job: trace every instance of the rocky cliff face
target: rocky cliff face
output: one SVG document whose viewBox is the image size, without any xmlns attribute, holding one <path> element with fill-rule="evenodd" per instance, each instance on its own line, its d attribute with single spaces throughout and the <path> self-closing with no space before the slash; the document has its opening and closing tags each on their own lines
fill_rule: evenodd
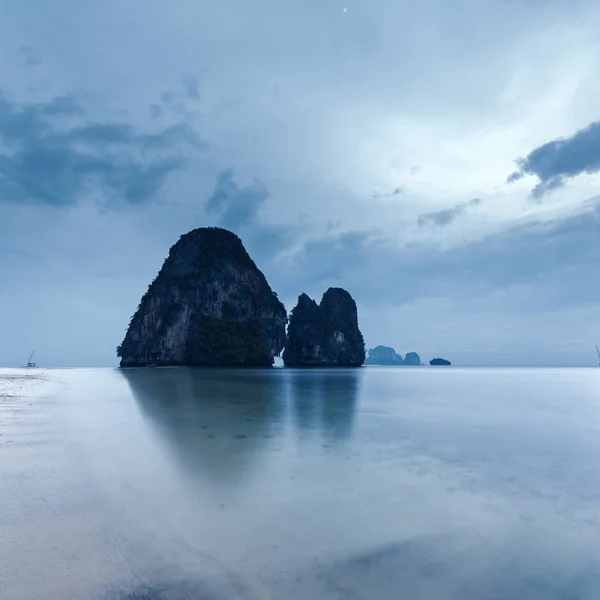
<svg viewBox="0 0 600 600">
<path fill-rule="evenodd" d="M 177 365 L 254 366 L 272 366 L 274 356 L 279 355 L 285 344 L 286 310 L 246 251 L 241 241 L 235 234 L 221 228 L 198 228 L 182 236 L 172 248 L 158 275 L 143 297 L 131 321 L 124 340 L 117 350 L 121 366 Z"/>
<path fill-rule="evenodd" d="M 368 356 L 364 364 L 377 365 L 382 365 L 399 366 L 404 364 L 402 356 L 396 353 L 394 348 L 379 345 L 368 351 Z"/>
<path fill-rule="evenodd" d="M 421 360 L 419 354 L 415 352 L 410 352 L 406 354 L 404 361 L 404 365 L 409 366 L 417 366 L 421 365 Z"/>
<path fill-rule="evenodd" d="M 319 305 L 305 294 L 300 295 L 297 305 L 291 313 L 283 359 L 285 366 L 361 366 L 365 359 L 364 339 L 359 329 L 356 303 L 348 292 L 340 288 L 329 288 L 325 293 Z"/>
</svg>

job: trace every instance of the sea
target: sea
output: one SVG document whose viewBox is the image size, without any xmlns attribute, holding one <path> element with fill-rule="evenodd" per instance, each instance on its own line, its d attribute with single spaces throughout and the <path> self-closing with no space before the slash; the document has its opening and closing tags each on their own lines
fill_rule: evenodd
<svg viewBox="0 0 600 600">
<path fill-rule="evenodd" d="M 358 369 L 257 370 L 172 368 L 136 369 L 45 369 L 18 389 L 20 371 L 0 372 L 0 379 L 15 385 L 0 395 L 0 598 L 8 600 L 596 600 L 600 599 L 600 369 L 550 368 L 365 367 Z"/>
</svg>

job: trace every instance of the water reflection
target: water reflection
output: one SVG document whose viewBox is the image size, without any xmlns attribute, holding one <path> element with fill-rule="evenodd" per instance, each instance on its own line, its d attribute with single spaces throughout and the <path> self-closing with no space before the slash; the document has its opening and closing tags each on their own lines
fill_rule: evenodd
<svg viewBox="0 0 600 600">
<path fill-rule="evenodd" d="M 312 431 L 321 430 L 327 443 L 335 444 L 349 438 L 352 434 L 360 388 L 360 384 L 362 372 L 356 369 L 344 369 L 302 370 L 289 370 L 289 389 L 297 430 L 300 437 L 308 436 Z"/>
<path fill-rule="evenodd" d="M 263 370 L 144 369 L 125 371 L 62 371 L 66 390 L 60 397 L 19 402 L 19 412 L 5 412 L 0 447 L 4 458 L 0 499 L 0 597 L 21 600 L 50 597 L 98 600 L 190 600 L 194 599 L 379 600 L 402 597 L 416 600 L 595 600 L 600 597 L 600 533 L 598 475 L 600 452 L 597 372 L 578 370 L 465 370 L 450 371 L 353 370 Z"/>
<path fill-rule="evenodd" d="M 235 486 L 254 469 L 257 455 L 275 437 L 280 435 L 285 423 L 285 386 L 283 378 L 277 375 L 277 370 L 233 370 L 168 368 L 164 369 L 128 369 L 122 371 L 143 414 L 159 434 L 162 440 L 185 467 L 219 485 Z"/>
<path fill-rule="evenodd" d="M 360 370 L 291 370 L 287 369 L 241 370 L 167 368 L 163 369 L 127 369 L 120 371 L 128 383 L 139 408 L 161 440 L 177 458 L 179 463 L 196 474 L 209 478 L 211 483 L 230 487 L 239 485 L 261 465 L 260 453 L 279 451 L 290 426 L 294 428 L 298 438 L 308 443 L 312 440 L 320 446 L 328 448 L 347 440 L 352 434 L 361 376 Z M 287 420 L 288 404 L 293 415 L 290 424 Z"/>
</svg>

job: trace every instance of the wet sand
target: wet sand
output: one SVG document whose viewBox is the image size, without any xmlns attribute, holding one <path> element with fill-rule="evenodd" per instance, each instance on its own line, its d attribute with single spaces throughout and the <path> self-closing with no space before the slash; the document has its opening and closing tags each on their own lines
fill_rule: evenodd
<svg viewBox="0 0 600 600">
<path fill-rule="evenodd" d="M 51 395 L 56 388 L 56 381 L 52 380 L 48 372 L 42 369 L 0 369 L 0 401 L 5 402 L 19 399 L 23 400 L 32 397 L 37 397 L 40 395 Z"/>
</svg>

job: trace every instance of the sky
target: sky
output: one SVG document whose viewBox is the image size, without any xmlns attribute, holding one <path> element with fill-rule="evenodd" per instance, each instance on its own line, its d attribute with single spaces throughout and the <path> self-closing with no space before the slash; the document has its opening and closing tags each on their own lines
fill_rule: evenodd
<svg viewBox="0 0 600 600">
<path fill-rule="evenodd" d="M 416 350 L 424 361 L 440 355 L 458 365 L 592 365 L 597 362 L 594 344 L 600 341 L 600 91 L 600 5 L 594 0 L 422 0 L 413 3 L 396 0 L 177 0 L 103 0 L 3 0 L 0 27 L 0 365 L 20 366 L 35 346 L 40 366 L 116 366 L 115 350 L 140 299 L 178 236 L 196 227 L 218 225 L 236 232 L 289 311 L 302 291 L 318 300 L 329 286 L 345 287 L 356 299 L 366 346 L 389 345 L 401 354 Z"/>
</svg>

